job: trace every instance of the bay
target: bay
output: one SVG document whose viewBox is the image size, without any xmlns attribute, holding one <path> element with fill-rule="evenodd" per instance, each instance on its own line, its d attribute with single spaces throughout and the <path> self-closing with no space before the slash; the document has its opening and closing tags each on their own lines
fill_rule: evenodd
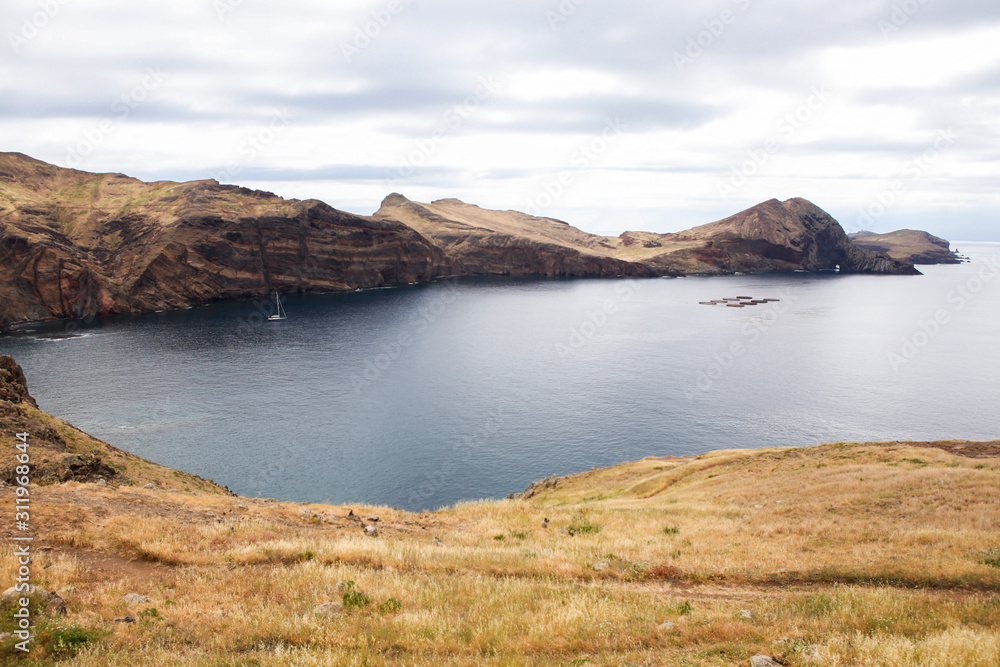
<svg viewBox="0 0 1000 667">
<path fill-rule="evenodd" d="M 243 495 L 305 501 L 386 505 L 415 510 L 520 491 L 532 480 L 648 456 L 691 455 L 718 449 L 794 446 L 862 440 L 996 439 L 1000 392 L 1000 265 L 1000 244 L 957 244 L 972 264 L 920 267 L 925 276 L 794 274 L 635 280 L 576 280 L 468 279 L 344 294 L 286 297 L 287 321 L 265 322 L 273 302 L 229 302 L 181 311 L 106 318 L 90 323 L 33 325 L 0 339 L 0 350 L 21 362 L 39 406 L 103 440 L 150 460 L 216 480 Z M 699 302 L 738 296 L 781 299 L 751 307 L 704 306 Z"/>
</svg>

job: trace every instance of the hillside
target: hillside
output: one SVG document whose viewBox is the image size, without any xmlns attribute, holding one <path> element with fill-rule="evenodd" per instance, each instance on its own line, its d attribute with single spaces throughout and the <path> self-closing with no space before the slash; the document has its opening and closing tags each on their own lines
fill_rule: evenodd
<svg viewBox="0 0 1000 667">
<path fill-rule="evenodd" d="M 724 220 L 676 234 L 628 232 L 618 237 L 595 236 L 556 220 L 510 211 L 489 211 L 451 198 L 421 205 L 394 193 L 371 218 L 349 214 L 316 200 L 287 200 L 265 192 L 207 181 L 146 183 L 121 174 L 95 174 L 57 167 L 17 153 L 0 153 L 0 332 L 20 322 L 62 318 L 82 318 L 184 307 L 219 300 L 260 298 L 278 293 L 309 293 L 351 290 L 424 281 L 446 276 L 507 275 L 550 277 L 675 276 L 686 273 L 719 274 L 742 272 L 841 270 L 847 272 L 917 274 L 912 265 L 862 250 L 849 241 L 838 223 L 815 205 L 800 199 L 765 202 Z"/>
<path fill-rule="evenodd" d="M 212 300 L 250 298 L 277 292 L 319 292 L 354 289 L 431 279 L 445 271 L 441 254 L 412 230 L 400 224 L 351 215 L 314 200 L 284 200 L 272 194 L 209 181 L 147 183 L 119 174 L 95 174 L 56 167 L 18 154 L 0 153 L 0 328 L 16 321 L 79 317 L 183 307 Z"/>
<path fill-rule="evenodd" d="M 86 479 L 32 486 L 33 582 L 62 597 L 68 613 L 36 616 L 36 644 L 26 664 L 54 660 L 81 667 L 104 665 L 651 665 L 750 665 L 752 656 L 769 656 L 783 665 L 900 665 L 990 667 L 1000 662 L 1000 497 L 1000 442 L 894 442 L 714 452 L 682 458 L 652 458 L 549 480 L 518 500 L 479 501 L 416 515 L 385 507 L 345 507 L 232 497 L 214 485 L 131 458 L 121 478 L 109 483 Z M 102 445 L 33 407 L 18 368 L 5 358 L 1 364 L 0 443 L 6 453 L 28 418 L 32 442 L 47 443 L 49 426 L 84 449 Z M 13 583 L 17 569 L 10 522 L 4 524 L 0 579 Z M 11 635 L 0 635 L 4 664 L 17 664 Z M 0 501 L 7 517 L 13 516 L 14 490 L 0 485 Z M 13 629 L 9 604 L 0 633 Z"/>
<path fill-rule="evenodd" d="M 575 253 L 576 258 L 592 262 L 611 259 L 643 266 L 657 274 L 729 274 L 736 272 L 815 271 L 839 269 L 844 272 L 902 274 L 919 274 L 911 265 L 855 247 L 838 222 L 821 209 L 804 199 L 770 200 L 725 219 L 673 234 L 627 232 L 616 238 L 587 234 L 559 220 L 531 216 L 520 212 L 487 210 L 451 198 L 428 203 L 415 203 L 396 193 L 386 199 L 374 218 L 402 222 L 430 240 L 462 269 L 484 264 L 485 255 L 501 261 L 496 250 L 545 245 L 554 256 Z"/>
<path fill-rule="evenodd" d="M 850 235 L 855 245 L 873 252 L 884 253 L 897 260 L 923 265 L 934 264 L 957 264 L 962 262 L 957 254 L 950 249 L 950 243 L 946 240 L 922 231 L 905 229 L 883 234 L 876 234 L 869 232 L 857 232 Z"/>
</svg>

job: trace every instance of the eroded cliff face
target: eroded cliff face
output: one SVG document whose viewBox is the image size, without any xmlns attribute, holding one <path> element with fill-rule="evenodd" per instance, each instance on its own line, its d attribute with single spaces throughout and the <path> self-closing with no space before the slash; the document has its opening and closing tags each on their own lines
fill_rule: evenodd
<svg viewBox="0 0 1000 667">
<path fill-rule="evenodd" d="M 372 287 L 433 279 L 446 269 L 442 252 L 405 224 L 347 214 L 318 201 L 285 200 L 268 193 L 205 181 L 186 183 L 146 183 L 117 174 L 92 174 L 55 167 L 17 154 L 0 155 L 0 326 L 27 320 L 74 318 L 181 307 L 221 299 L 249 298 L 274 292 L 320 292 Z"/>
<path fill-rule="evenodd" d="M 417 203 L 395 193 L 386 198 L 373 217 L 377 219 L 399 221 L 416 230 L 441 250 L 447 258 L 450 272 L 455 275 L 504 275 L 557 277 L 658 276 L 679 274 L 668 267 L 655 267 L 645 263 L 629 261 L 613 255 L 611 246 L 601 246 L 599 242 L 604 237 L 588 234 L 559 221 L 531 216 L 515 211 L 491 211 L 453 199 L 440 200 L 427 204 Z"/>
<path fill-rule="evenodd" d="M 512 211 L 492 211 L 451 199 L 422 204 L 391 194 L 372 218 L 345 213 L 316 200 L 286 200 L 272 194 L 210 181 L 146 183 L 120 174 L 95 174 L 56 167 L 20 154 L 0 152 L 0 330 L 18 322 L 56 318 L 84 318 L 121 313 L 177 308 L 217 300 L 261 297 L 272 293 L 340 291 L 430 280 L 442 276 L 485 274 L 552 277 L 671 276 L 694 273 L 842 270 L 846 272 L 918 274 L 912 265 L 855 246 L 832 217 L 805 199 L 772 200 L 715 223 L 674 234 L 628 232 L 616 238 L 589 234 L 560 221 Z"/>
<path fill-rule="evenodd" d="M 950 243 L 946 240 L 923 231 L 905 229 L 883 234 L 876 234 L 869 232 L 862 232 L 849 235 L 855 245 L 874 252 L 883 253 L 901 261 L 917 264 L 958 264 L 962 262 L 957 253 L 950 249 Z"/>
<path fill-rule="evenodd" d="M 838 222 L 827 213 L 807 200 L 796 198 L 785 201 L 770 200 L 725 219 L 675 234 L 653 235 L 646 233 L 626 233 L 622 238 L 632 247 L 642 241 L 647 262 L 670 264 L 687 273 L 715 273 L 837 270 L 849 273 L 873 273 L 911 275 L 920 274 L 911 264 L 860 248 L 850 240 Z"/>
</svg>

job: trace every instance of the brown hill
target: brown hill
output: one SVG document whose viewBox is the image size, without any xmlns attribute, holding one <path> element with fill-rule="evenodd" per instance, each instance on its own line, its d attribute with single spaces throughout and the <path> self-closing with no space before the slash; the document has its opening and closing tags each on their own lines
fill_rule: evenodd
<svg viewBox="0 0 1000 667">
<path fill-rule="evenodd" d="M 17 153 L 0 153 L 0 331 L 17 322 L 179 308 L 216 300 L 260 297 L 276 292 L 326 292 L 407 283 L 451 275 L 504 275 L 572 277 L 643 276 L 836 269 L 852 272 L 917 274 L 912 265 L 866 251 L 851 243 L 835 219 L 804 199 L 772 200 L 721 221 L 676 234 L 628 232 L 616 238 L 589 234 L 560 221 L 512 211 L 490 211 L 449 198 L 425 205 L 391 194 L 372 218 L 348 214 L 317 200 L 287 200 L 265 192 L 207 181 L 147 183 L 121 174 L 95 174 L 57 167 Z"/>
<path fill-rule="evenodd" d="M 181 307 L 210 300 L 248 298 L 273 292 L 342 290 L 430 279 L 440 274 L 444 263 L 442 254 L 407 226 L 348 214 L 315 200 L 285 200 L 272 194 L 209 181 L 147 183 L 119 174 L 96 174 L 55 167 L 20 154 L 0 153 L 0 326 L 23 320 L 77 317 Z"/>
<path fill-rule="evenodd" d="M 884 253 L 895 259 L 906 262 L 925 265 L 934 264 L 957 264 L 961 262 L 957 254 L 950 249 L 950 243 L 946 240 L 932 235 L 924 231 L 905 229 L 883 234 L 876 234 L 869 232 L 860 232 L 849 235 L 856 245 L 873 252 Z"/>
<path fill-rule="evenodd" d="M 545 247 L 555 255 L 565 257 L 570 250 L 575 261 L 591 262 L 608 258 L 646 267 L 659 275 L 675 275 L 679 273 L 722 274 L 737 272 L 814 271 L 839 269 L 843 272 L 909 274 L 919 273 L 911 265 L 855 247 L 837 221 L 820 208 L 803 199 L 770 200 L 725 219 L 678 233 L 627 232 L 616 238 L 589 234 L 558 220 L 532 216 L 520 212 L 486 210 L 451 198 L 427 204 L 413 202 L 395 193 L 384 201 L 375 218 L 403 222 L 434 243 L 461 269 L 487 264 L 491 258 L 500 266 L 511 258 L 499 256 L 498 247 L 507 251 L 527 247 Z"/>
</svg>

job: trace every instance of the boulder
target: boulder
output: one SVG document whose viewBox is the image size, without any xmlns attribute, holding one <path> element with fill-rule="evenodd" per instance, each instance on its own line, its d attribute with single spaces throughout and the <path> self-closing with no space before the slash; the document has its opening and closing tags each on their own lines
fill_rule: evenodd
<svg viewBox="0 0 1000 667">
<path fill-rule="evenodd" d="M 152 599 L 142 595 L 135 593 L 130 593 L 125 596 L 122 600 L 125 604 L 129 605 L 142 604 L 153 603 Z"/>
</svg>

